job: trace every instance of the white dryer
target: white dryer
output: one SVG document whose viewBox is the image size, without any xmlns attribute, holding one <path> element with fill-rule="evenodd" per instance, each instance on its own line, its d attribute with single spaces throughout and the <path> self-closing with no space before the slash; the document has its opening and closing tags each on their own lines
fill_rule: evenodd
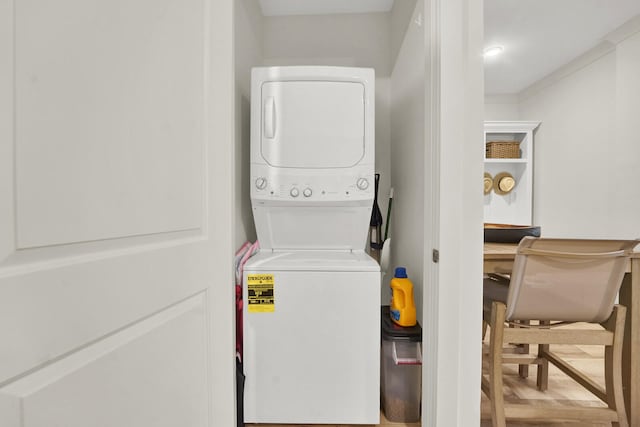
<svg viewBox="0 0 640 427">
<path fill-rule="evenodd" d="M 244 418 L 249 423 L 300 423 L 375 424 L 379 422 L 380 270 L 378 264 L 364 252 L 374 193 L 374 73 L 371 69 L 336 67 L 263 67 L 252 70 L 251 151 L 251 195 L 254 218 L 261 252 L 249 260 L 244 270 L 244 370 L 246 378 L 244 393 Z"/>
</svg>

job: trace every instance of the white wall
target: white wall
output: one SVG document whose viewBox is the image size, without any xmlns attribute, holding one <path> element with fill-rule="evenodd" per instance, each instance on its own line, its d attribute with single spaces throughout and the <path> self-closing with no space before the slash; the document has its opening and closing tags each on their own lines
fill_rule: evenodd
<svg viewBox="0 0 640 427">
<path fill-rule="evenodd" d="M 249 195 L 249 161 L 250 139 L 250 99 L 251 67 L 262 64 L 262 14 L 258 2 L 254 0 L 236 0 L 235 5 L 235 15 L 234 36 L 236 97 L 235 114 L 235 208 L 236 216 L 234 240 L 236 249 L 246 240 L 255 241 L 256 235 Z"/>
<path fill-rule="evenodd" d="M 487 121 L 514 121 L 519 120 L 520 115 L 519 108 L 519 98 L 515 95 L 485 95 L 484 102 L 484 119 Z"/>
<path fill-rule="evenodd" d="M 418 319 L 422 319 L 423 282 L 424 270 L 424 239 L 425 163 L 424 127 L 425 113 L 425 61 L 415 60 L 420 56 L 424 57 L 424 26 L 419 26 L 413 22 L 409 26 L 399 52 L 391 77 L 391 133 L 393 137 L 393 149 L 391 153 L 391 168 L 394 191 L 393 210 L 391 224 L 391 260 L 387 280 L 393 276 L 393 267 L 406 266 L 408 275 L 413 283 Z M 422 12 L 422 1 L 415 8 L 414 16 Z M 383 303 L 389 303 L 389 292 L 383 293 Z"/>
<path fill-rule="evenodd" d="M 395 63 L 399 52 L 404 40 L 406 32 L 410 24 L 412 16 L 416 6 L 417 0 L 399 0 L 394 2 L 392 9 L 390 12 L 390 34 L 391 64 Z"/>
<path fill-rule="evenodd" d="M 638 120 L 640 112 L 640 43 L 640 32 L 618 44 L 616 52 L 616 129 L 613 140 L 608 144 L 611 163 L 608 176 L 609 189 L 614 188 L 613 204 L 609 212 L 610 231 L 612 235 L 629 238 L 640 237 L 640 137 L 638 131 Z"/>
<path fill-rule="evenodd" d="M 382 228 L 383 238 L 387 219 L 387 213 L 389 192 L 392 184 L 391 159 L 392 154 L 391 125 L 391 79 L 388 77 L 381 77 L 376 79 L 376 125 L 375 129 L 376 137 L 376 150 L 375 171 L 381 174 L 378 198 L 378 203 L 383 216 L 384 222 Z M 381 291 L 382 303 L 385 304 L 386 300 L 389 296 L 389 285 L 388 281 L 383 280 L 381 284 Z M 391 234 L 391 229 L 389 226 L 389 234 Z"/>
<path fill-rule="evenodd" d="M 640 73 L 640 34 L 635 34 L 589 64 L 558 79 L 542 82 L 522 94 L 519 108 L 521 119 L 541 120 L 541 124 L 535 135 L 534 150 L 534 223 L 541 226 L 543 236 L 563 237 L 630 238 L 640 236 L 640 189 L 637 170 L 640 166 L 640 145 L 635 126 L 640 105 L 640 85 L 637 78 Z"/>
<path fill-rule="evenodd" d="M 389 58 L 390 53 L 389 13 L 369 13 L 367 14 L 276 16 L 264 17 L 264 45 L 265 65 L 333 65 L 363 67 L 374 67 L 377 77 L 389 76 L 391 68 Z"/>
<path fill-rule="evenodd" d="M 408 28 L 391 75 L 391 133 L 393 137 L 393 149 L 391 153 L 391 179 L 394 188 L 393 209 L 391 224 L 392 237 L 390 270 L 388 276 L 392 277 L 395 266 L 404 266 L 414 285 L 414 293 L 418 319 L 422 319 L 422 308 L 424 261 L 424 213 L 423 208 L 425 195 L 424 135 L 425 105 L 425 61 L 416 61 L 416 57 L 424 56 L 424 26 L 419 26 L 412 21 Z M 422 14 L 422 2 L 418 2 L 413 15 Z"/>
<path fill-rule="evenodd" d="M 614 140 L 615 86 L 615 53 L 611 53 L 564 79 L 523 100 L 521 107 L 522 116 L 542 121 L 534 137 L 534 223 L 541 226 L 543 236 L 585 236 L 595 234 L 608 235 L 608 224 L 603 228 L 599 218 L 606 217 L 609 209 L 607 199 L 610 195 L 607 171 L 609 167 L 607 161 L 608 141 Z"/>
</svg>

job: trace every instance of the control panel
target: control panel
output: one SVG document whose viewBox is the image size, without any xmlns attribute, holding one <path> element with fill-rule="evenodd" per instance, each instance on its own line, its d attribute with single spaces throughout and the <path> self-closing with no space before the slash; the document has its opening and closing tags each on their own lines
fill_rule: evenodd
<svg viewBox="0 0 640 427">
<path fill-rule="evenodd" d="M 328 171 L 320 171 L 316 173 L 305 171 L 298 173 L 294 170 L 287 172 L 280 170 L 275 174 L 273 168 L 254 165 L 251 180 L 251 194 L 252 198 L 263 200 L 284 201 L 313 201 L 317 202 L 326 201 L 341 201 L 371 199 L 373 195 L 373 176 L 368 176 L 365 172 L 371 171 L 371 167 L 365 167 L 361 171 L 352 169 L 349 174 L 337 175 Z"/>
</svg>

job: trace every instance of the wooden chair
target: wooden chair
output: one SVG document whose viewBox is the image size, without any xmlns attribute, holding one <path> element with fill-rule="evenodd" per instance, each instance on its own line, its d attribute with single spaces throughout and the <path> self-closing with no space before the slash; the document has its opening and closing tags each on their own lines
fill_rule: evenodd
<svg viewBox="0 0 640 427">
<path fill-rule="evenodd" d="M 626 308 L 615 303 L 630 253 L 640 240 L 611 240 L 551 239 L 526 237 L 520 242 L 509 282 L 491 276 L 484 280 L 483 319 L 490 325 L 489 354 L 489 376 L 482 378 L 482 388 L 491 400 L 492 426 L 505 427 L 505 419 L 528 420 L 588 420 L 592 422 L 611 422 L 613 426 L 628 426 L 622 391 L 621 362 Z M 538 365 L 537 384 L 540 390 L 547 389 L 549 361 L 607 404 L 608 408 L 584 407 L 533 406 L 524 404 L 504 404 L 503 379 L 502 365 L 506 363 Z M 549 350 L 549 344 L 605 345 L 605 387 L 604 389 Z M 538 355 L 506 355 L 503 350 L 507 343 L 538 344 Z M 564 325 L 577 322 L 599 323 L 603 328 L 592 329 L 554 328 L 560 324 Z M 522 327 L 528 321 L 538 321 L 528 327 Z M 518 324 L 516 328 L 504 327 L 510 324 Z"/>
<path fill-rule="evenodd" d="M 492 300 L 502 301 L 506 301 L 508 292 L 508 287 L 510 279 L 510 275 L 498 274 L 489 274 L 488 278 L 492 280 L 485 281 L 483 302 L 483 306 L 488 308 L 487 312 L 490 312 Z M 513 347 L 507 347 L 503 349 L 503 353 L 518 354 L 529 354 L 530 348 L 529 344 L 519 344 L 513 343 Z M 529 362 L 519 364 L 518 371 L 520 378 L 526 379 L 529 375 Z M 509 322 L 509 327 L 527 327 L 532 323 L 528 321 L 517 321 Z M 482 328 L 482 339 L 485 340 L 488 323 L 483 317 Z"/>
</svg>

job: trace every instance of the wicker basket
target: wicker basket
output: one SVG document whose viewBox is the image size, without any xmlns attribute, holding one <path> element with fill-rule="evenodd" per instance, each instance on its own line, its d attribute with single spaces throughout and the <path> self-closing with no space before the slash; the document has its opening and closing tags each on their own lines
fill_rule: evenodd
<svg viewBox="0 0 640 427">
<path fill-rule="evenodd" d="M 519 146 L 520 142 L 516 141 L 491 141 L 486 143 L 486 158 L 520 158 L 520 150 Z"/>
</svg>

